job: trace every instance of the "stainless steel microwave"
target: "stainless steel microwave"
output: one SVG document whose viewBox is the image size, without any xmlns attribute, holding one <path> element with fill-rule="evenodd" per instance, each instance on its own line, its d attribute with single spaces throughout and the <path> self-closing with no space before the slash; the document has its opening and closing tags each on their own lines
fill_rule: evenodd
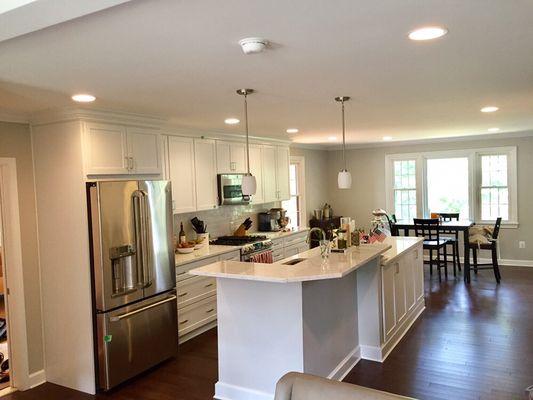
<svg viewBox="0 0 533 400">
<path fill-rule="evenodd" d="M 244 174 L 218 174 L 217 179 L 218 183 L 219 197 L 219 201 L 220 205 L 233 205 L 250 204 L 250 196 L 243 196 L 242 191 L 242 181 Z"/>
</svg>

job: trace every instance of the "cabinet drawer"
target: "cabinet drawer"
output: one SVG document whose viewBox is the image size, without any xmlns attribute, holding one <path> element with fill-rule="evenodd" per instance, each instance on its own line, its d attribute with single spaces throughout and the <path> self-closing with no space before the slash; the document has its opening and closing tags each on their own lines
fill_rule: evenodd
<svg viewBox="0 0 533 400">
<path fill-rule="evenodd" d="M 205 299 L 185 307 L 184 307 L 178 311 L 178 333 L 180 337 L 215 320 L 217 311 L 216 296 L 212 296 Z"/>
<path fill-rule="evenodd" d="M 176 279 L 178 282 L 185 279 L 189 279 L 194 276 L 187 273 L 192 269 L 207 265 L 219 261 L 217 256 L 212 257 L 206 258 L 201 260 L 181 265 L 176 268 Z"/>
<path fill-rule="evenodd" d="M 275 262 L 280 260 L 284 258 L 285 258 L 283 248 L 281 248 L 273 250 L 273 261 Z"/>
<path fill-rule="evenodd" d="M 238 250 L 227 253 L 225 253 L 219 256 L 219 260 L 221 261 L 225 261 L 229 260 L 234 261 L 240 261 L 240 251 Z"/>
<path fill-rule="evenodd" d="M 195 277 L 178 282 L 177 287 L 177 294 L 178 308 L 180 309 L 198 301 L 216 294 L 216 279 L 211 277 L 207 277 L 195 276 Z"/>
<path fill-rule="evenodd" d="M 307 232 L 302 232 L 290 236 L 285 238 L 284 240 L 284 244 L 285 246 L 289 246 L 297 244 L 303 242 L 305 242 L 307 236 Z"/>
<path fill-rule="evenodd" d="M 272 242 L 272 250 L 281 249 L 283 248 L 283 239 L 279 238 L 280 239 L 273 239 Z"/>
</svg>

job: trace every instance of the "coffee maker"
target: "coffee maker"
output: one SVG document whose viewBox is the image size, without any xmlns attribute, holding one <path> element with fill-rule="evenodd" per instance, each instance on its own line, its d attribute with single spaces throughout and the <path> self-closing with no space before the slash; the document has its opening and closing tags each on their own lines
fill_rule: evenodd
<svg viewBox="0 0 533 400">
<path fill-rule="evenodd" d="M 269 212 L 262 212 L 258 214 L 258 227 L 259 231 L 268 232 L 275 232 L 280 230 L 280 227 L 278 222 L 274 215 L 273 215 Z"/>
</svg>

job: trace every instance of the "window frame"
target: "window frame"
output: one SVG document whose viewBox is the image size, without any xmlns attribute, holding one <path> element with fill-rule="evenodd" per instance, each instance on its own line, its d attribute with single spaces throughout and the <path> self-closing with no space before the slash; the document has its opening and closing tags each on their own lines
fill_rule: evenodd
<svg viewBox="0 0 533 400">
<path fill-rule="evenodd" d="M 453 158 L 468 158 L 469 194 L 469 214 L 468 218 L 478 224 L 493 224 L 494 221 L 481 219 L 481 186 L 482 182 L 481 155 L 507 155 L 507 172 L 509 196 L 509 219 L 502 222 L 502 226 L 508 228 L 517 228 L 519 224 L 518 220 L 517 175 L 517 150 L 516 146 L 483 148 L 420 152 L 416 153 L 404 153 L 386 154 L 385 159 L 386 177 L 385 181 L 386 187 L 386 206 L 390 213 L 395 210 L 394 197 L 394 161 L 415 160 L 417 201 L 417 214 L 426 218 L 429 217 L 429 213 L 427 189 L 427 159 Z"/>
<path fill-rule="evenodd" d="M 295 195 L 290 194 L 291 199 L 294 195 L 297 200 L 297 206 L 300 220 L 298 226 L 300 228 L 307 228 L 307 212 L 305 198 L 306 191 L 305 186 L 305 158 L 302 156 L 290 156 L 289 168 L 291 164 L 297 164 L 297 174 L 296 178 L 297 184 L 297 194 Z"/>
</svg>

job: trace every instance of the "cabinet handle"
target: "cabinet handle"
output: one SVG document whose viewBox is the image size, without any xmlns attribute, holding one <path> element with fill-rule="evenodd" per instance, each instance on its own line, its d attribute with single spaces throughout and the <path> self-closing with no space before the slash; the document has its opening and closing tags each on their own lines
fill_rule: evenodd
<svg viewBox="0 0 533 400">
<path fill-rule="evenodd" d="M 188 320 L 180 321 L 180 324 L 184 324 L 188 322 L 190 320 L 186 319 Z"/>
<path fill-rule="evenodd" d="M 394 264 L 396 265 L 396 274 L 399 274 L 399 263 Z"/>
<path fill-rule="evenodd" d="M 235 171 L 236 167 L 235 166 L 235 162 L 230 162 L 230 169 L 231 171 Z"/>
<path fill-rule="evenodd" d="M 133 157 L 127 157 L 128 166 L 128 170 L 133 170 L 134 166 L 134 164 Z"/>
<path fill-rule="evenodd" d="M 180 298 L 185 296 L 188 295 L 188 292 L 184 292 L 186 293 L 179 294 L 178 297 Z"/>
<path fill-rule="evenodd" d="M 124 157 L 126 164 L 126 168 L 129 172 L 130 168 L 130 157 Z"/>
<path fill-rule="evenodd" d="M 172 200 L 172 210 L 175 210 L 176 208 L 176 204 L 175 200 Z"/>
<path fill-rule="evenodd" d="M 207 309 L 206 313 L 209 313 L 214 311 L 214 308 L 212 308 L 208 310 Z"/>
<path fill-rule="evenodd" d="M 215 284 L 211 283 L 204 286 L 206 288 L 210 287 L 214 285 Z"/>
</svg>

